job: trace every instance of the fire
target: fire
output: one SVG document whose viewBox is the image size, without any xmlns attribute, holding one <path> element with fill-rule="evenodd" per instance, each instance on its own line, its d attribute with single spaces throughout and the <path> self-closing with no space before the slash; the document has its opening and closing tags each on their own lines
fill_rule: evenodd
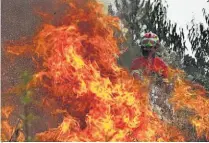
<svg viewBox="0 0 209 143">
<path fill-rule="evenodd" d="M 10 141 L 11 140 L 13 135 L 14 135 L 15 129 L 16 128 L 14 124 L 13 126 L 9 121 L 9 118 L 12 113 L 14 110 L 15 109 L 11 106 L 4 106 L 3 108 L 2 106 L 1 112 L 2 110 L 1 115 L 2 115 L 1 120 L 1 141 Z M 21 132 L 19 132 L 19 135 L 17 137 L 17 141 L 21 141 L 20 142 L 25 140 L 24 134 Z"/>
<path fill-rule="evenodd" d="M 1 129 L 2 133 L 1 134 L 1 140 L 4 141 L 9 141 L 10 137 L 12 136 L 13 128 L 8 122 L 9 121 L 2 121 L 1 124 L 2 128 Z"/>
<path fill-rule="evenodd" d="M 2 111 L 2 116 L 6 117 L 4 118 L 9 118 L 9 116 L 13 110 L 14 110 L 12 106 L 7 106 L 3 108 Z"/>
<path fill-rule="evenodd" d="M 1 140 L 4 141 L 8 141 L 12 135 L 13 129 L 13 128 L 10 124 L 8 120 L 9 117 L 13 110 L 14 110 L 12 106 L 5 106 L 7 107 L 2 107 L 1 112 L 2 110 L 1 115 L 2 115 L 1 126 L 1 132 L 2 130 L 1 135 Z"/>
<path fill-rule="evenodd" d="M 187 108 L 191 110 L 196 114 L 189 118 L 191 122 L 194 126 L 195 126 L 197 131 L 197 135 L 200 137 L 203 135 L 205 135 L 208 140 L 209 138 L 209 111 L 208 113 L 209 105 L 209 101 L 207 96 L 205 95 L 209 92 L 207 91 L 201 86 L 197 84 L 192 83 L 183 79 L 183 72 L 181 72 L 182 73 L 179 73 L 177 79 L 175 81 L 175 87 L 174 91 L 173 96 L 171 99 L 171 101 L 176 109 L 176 110 L 180 109 Z M 179 72 L 176 71 L 172 71 L 177 73 Z"/>
<path fill-rule="evenodd" d="M 45 24 L 34 37 L 31 46 L 21 46 L 18 48 L 9 48 L 9 52 L 15 55 L 25 54 L 32 57 L 37 66 L 36 72 L 28 86 L 35 88 L 41 85 L 48 91 L 46 95 L 48 99 L 55 99 L 61 106 L 55 111 L 65 111 L 63 122 L 57 127 L 41 133 L 37 133 L 37 139 L 41 141 L 184 141 L 184 137 L 178 129 L 159 120 L 156 114 L 151 111 L 148 100 L 149 88 L 149 78 L 140 83 L 132 78 L 126 70 L 118 66 L 114 55 L 120 53 L 117 45 L 118 39 L 114 37 L 114 32 L 120 30 L 119 25 L 119 18 L 105 15 L 102 10 L 102 5 L 94 1 L 74 1 L 76 0 L 68 2 L 70 9 L 59 25 Z M 186 101 L 178 98 L 185 98 L 190 93 L 188 85 L 180 79 L 176 81 L 175 94 L 172 101 L 179 108 Z M 208 105 L 208 100 L 203 97 L 198 97 L 199 101 L 192 99 L 186 105 L 194 107 L 198 114 L 202 117 L 208 112 L 200 111 L 200 107 L 195 108 L 200 101 L 205 105 L 205 109 Z M 197 121 L 191 120 L 197 124 Z M 48 102 L 48 106 L 52 105 Z M 203 129 L 207 130 L 207 126 Z M 200 126 L 204 125 L 201 122 Z M 198 90 L 192 91 L 197 92 Z"/>
</svg>

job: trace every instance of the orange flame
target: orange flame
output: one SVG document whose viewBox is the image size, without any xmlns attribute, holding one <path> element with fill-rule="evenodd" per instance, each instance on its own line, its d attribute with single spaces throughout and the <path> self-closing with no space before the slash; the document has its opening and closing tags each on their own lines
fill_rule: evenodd
<svg viewBox="0 0 209 143">
<path fill-rule="evenodd" d="M 4 106 L 6 107 L 2 107 L 1 112 L 2 110 L 1 127 L 1 141 L 9 141 L 12 137 L 13 133 L 14 135 L 15 126 L 11 125 L 10 121 L 9 123 L 9 118 L 14 109 L 12 106 Z M 19 136 L 18 134 L 16 141 L 20 141 L 21 142 L 25 140 L 24 134 L 21 132 L 19 132 Z"/>
<path fill-rule="evenodd" d="M 148 100 L 149 88 L 149 79 L 145 79 L 143 83 L 139 83 L 132 78 L 126 70 L 118 66 L 114 54 L 120 54 L 117 44 L 118 39 L 114 37 L 114 32 L 120 29 L 117 17 L 108 16 L 103 13 L 101 5 L 94 1 L 74 1 L 69 1 L 70 11 L 64 17 L 60 25 L 56 25 L 44 24 L 40 31 L 34 38 L 31 46 L 22 46 L 17 49 L 9 49 L 9 53 L 15 53 L 15 55 L 23 54 L 27 54 L 32 57 L 34 61 L 38 59 L 38 69 L 32 80 L 28 86 L 36 87 L 41 85 L 48 90 L 47 98 L 52 98 L 56 101 L 61 104 L 60 108 L 55 111 L 64 111 L 65 115 L 62 123 L 56 128 L 37 134 L 37 138 L 41 141 L 184 141 L 184 138 L 177 128 L 167 125 L 158 119 L 158 117 L 150 109 Z M 198 99 L 189 99 L 186 106 L 195 110 L 203 120 L 196 120 L 192 117 L 191 121 L 197 126 L 198 132 L 202 134 L 203 130 L 208 130 L 208 126 L 206 127 L 208 120 L 206 117 L 207 111 L 202 111 L 198 103 L 203 103 L 205 110 L 208 105 L 208 99 L 197 94 L 204 94 L 202 89 L 195 90 L 191 92 L 191 85 L 180 78 L 175 81 L 176 86 L 174 95 L 171 102 L 176 104 L 176 109 L 181 108 L 187 98 L 188 94 L 195 93 Z M 204 128 L 198 128 L 198 126 L 204 126 Z M 175 71 L 170 75 L 174 76 Z"/>
<path fill-rule="evenodd" d="M 209 100 L 206 94 L 209 93 L 209 92 L 204 89 L 201 85 L 195 84 L 189 81 L 184 80 L 184 74 L 183 72 L 179 73 L 178 72 L 177 70 L 173 70 L 173 75 L 175 75 L 174 73 L 178 73 L 178 76 L 176 80 L 175 81 L 175 86 L 173 96 L 171 99 L 172 104 L 173 103 L 176 110 L 180 109 L 187 108 L 191 110 L 196 114 L 192 116 L 190 120 L 192 124 L 196 127 L 198 137 L 205 135 L 208 140 L 209 138 L 209 110 L 208 112 L 209 106 Z"/>
<path fill-rule="evenodd" d="M 13 110 L 14 110 L 12 106 L 7 106 L 3 108 L 2 109 L 2 116 L 6 117 L 4 118 L 9 118 L 9 116 Z"/>
<path fill-rule="evenodd" d="M 5 106 L 7 107 L 2 107 L 1 112 L 2 110 L 1 115 L 2 115 L 1 126 L 1 132 L 2 130 L 1 135 L 1 140 L 4 141 L 8 141 L 11 136 L 13 131 L 13 127 L 9 124 L 8 119 L 10 115 L 13 110 L 13 107 L 11 106 Z"/>
</svg>

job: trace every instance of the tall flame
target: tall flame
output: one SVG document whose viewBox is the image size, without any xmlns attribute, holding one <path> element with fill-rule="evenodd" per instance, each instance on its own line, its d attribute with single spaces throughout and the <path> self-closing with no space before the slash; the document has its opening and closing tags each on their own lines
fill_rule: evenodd
<svg viewBox="0 0 209 143">
<path fill-rule="evenodd" d="M 33 44 L 24 46 L 15 46 L 19 48 L 8 47 L 8 52 L 17 55 L 25 54 L 32 57 L 38 69 L 28 87 L 36 87 L 41 85 L 48 91 L 46 95 L 48 99 L 54 99 L 61 106 L 55 110 L 65 112 L 62 123 L 56 128 L 37 134 L 38 140 L 43 141 L 184 141 L 184 137 L 178 129 L 159 120 L 156 114 L 152 112 L 149 106 L 148 96 L 149 92 L 149 79 L 145 79 L 143 83 L 139 83 L 132 78 L 126 70 L 118 66 L 114 55 L 119 53 L 119 49 L 117 45 L 118 40 L 114 35 L 115 30 L 120 30 L 119 25 L 119 18 L 105 15 L 102 10 L 102 5 L 94 1 L 67 1 L 70 8 L 59 25 L 45 24 L 33 39 Z M 191 120 L 196 126 L 200 135 L 204 130 L 208 131 L 208 125 L 207 111 L 202 111 L 198 105 L 193 103 L 198 102 L 204 104 L 204 108 L 208 107 L 208 100 L 198 94 L 204 94 L 201 89 L 193 91 L 197 94 L 198 99 L 190 99 L 185 105 L 189 108 L 193 108 L 203 119 L 198 121 L 193 118 Z M 191 93 L 189 89 L 191 85 L 180 79 L 176 81 L 175 94 L 171 102 L 175 102 L 176 107 L 181 107 L 181 104 L 185 104 L 184 100 L 187 95 Z M 186 88 L 179 88 L 183 85 Z M 48 103 L 45 108 L 49 107 Z M 183 100 L 178 98 L 185 98 Z M 197 128 L 204 126 L 204 128 Z"/>
</svg>

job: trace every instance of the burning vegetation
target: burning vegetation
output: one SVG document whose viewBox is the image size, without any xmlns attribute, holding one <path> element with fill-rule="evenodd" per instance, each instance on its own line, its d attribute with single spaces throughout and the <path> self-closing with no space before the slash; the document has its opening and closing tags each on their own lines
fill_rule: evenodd
<svg viewBox="0 0 209 143">
<path fill-rule="evenodd" d="M 45 112 L 49 112 L 55 116 L 59 116 L 61 120 L 56 127 L 47 129 L 36 133 L 36 140 L 41 141 L 186 141 L 187 136 L 182 128 L 177 125 L 178 119 L 178 111 L 185 109 L 191 112 L 191 115 L 185 117 L 186 122 L 194 126 L 198 137 L 205 136 L 208 141 L 209 137 L 209 101 L 205 94 L 209 93 L 199 85 L 194 84 L 184 79 L 184 72 L 177 69 L 169 68 L 169 78 L 174 84 L 174 90 L 169 102 L 173 105 L 176 116 L 171 124 L 159 119 L 158 115 L 152 111 L 149 102 L 149 86 L 151 81 L 148 76 L 141 82 L 134 79 L 127 70 L 119 66 L 115 57 L 120 53 L 118 45 L 122 38 L 114 35 L 116 31 L 120 31 L 119 22 L 119 18 L 104 14 L 102 5 L 94 1 L 63 1 L 70 7 L 59 23 L 55 25 L 45 22 L 33 38 L 31 43 L 15 43 L 7 46 L 7 52 L 12 56 L 18 58 L 22 56 L 31 58 L 35 66 L 35 71 L 32 77 L 25 86 L 20 86 L 9 89 L 7 93 L 19 93 L 25 90 L 33 91 L 34 94 L 27 94 L 43 104 L 33 104 L 34 108 L 39 108 Z M 9 124 L 9 115 L 12 114 L 13 105 L 9 101 L 2 110 L 2 141 L 9 141 L 14 132 L 16 126 Z M 25 140 L 22 133 L 17 137 L 17 141 Z M 36 91 L 37 87 L 42 90 Z M 48 119 L 45 119 L 46 125 Z M 38 128 L 37 126 L 31 127 Z"/>
</svg>

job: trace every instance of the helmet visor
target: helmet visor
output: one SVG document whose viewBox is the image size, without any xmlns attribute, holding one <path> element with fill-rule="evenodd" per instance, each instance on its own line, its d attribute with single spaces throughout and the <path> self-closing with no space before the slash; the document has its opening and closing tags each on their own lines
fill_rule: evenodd
<svg viewBox="0 0 209 143">
<path fill-rule="evenodd" d="M 144 39 L 141 44 L 142 44 L 143 47 L 145 47 L 149 48 L 150 46 L 150 48 L 155 47 L 156 43 L 154 40 L 150 39 Z"/>
</svg>

